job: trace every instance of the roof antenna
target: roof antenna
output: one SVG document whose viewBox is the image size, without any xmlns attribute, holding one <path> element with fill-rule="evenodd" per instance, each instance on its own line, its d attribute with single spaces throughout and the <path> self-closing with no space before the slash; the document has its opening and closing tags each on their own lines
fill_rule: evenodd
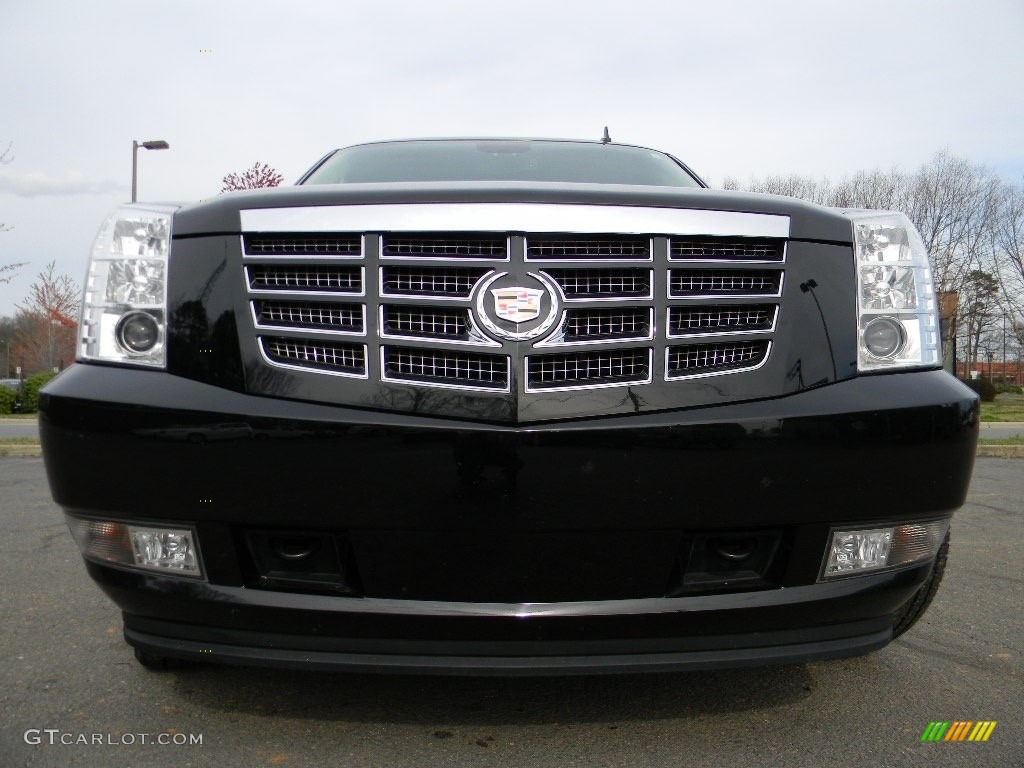
<svg viewBox="0 0 1024 768">
<path fill-rule="evenodd" d="M 610 139 L 609 131 L 607 126 L 605 126 L 603 136 L 601 142 L 603 144 L 607 144 L 611 142 L 611 137 Z"/>
</svg>

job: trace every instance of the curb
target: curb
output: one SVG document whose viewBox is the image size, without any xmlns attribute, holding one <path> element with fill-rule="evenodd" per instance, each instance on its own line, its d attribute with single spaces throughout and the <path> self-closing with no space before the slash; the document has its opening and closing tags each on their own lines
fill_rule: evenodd
<svg viewBox="0 0 1024 768">
<path fill-rule="evenodd" d="M 11 457 L 15 456 L 24 457 L 41 457 L 41 449 L 40 445 L 4 445 L 0 444 L 0 457 Z"/>
<path fill-rule="evenodd" d="M 1024 458 L 1024 445 L 978 445 L 976 456 L 981 457 L 1011 458 Z"/>
</svg>

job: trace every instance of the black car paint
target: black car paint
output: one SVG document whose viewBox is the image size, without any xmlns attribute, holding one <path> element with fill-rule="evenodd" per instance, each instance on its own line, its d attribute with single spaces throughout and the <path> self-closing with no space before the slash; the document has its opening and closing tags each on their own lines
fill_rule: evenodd
<svg viewBox="0 0 1024 768">
<path fill-rule="evenodd" d="M 317 187 L 242 193 L 183 208 L 175 216 L 169 278 L 168 371 L 149 371 L 98 364 L 76 364 L 41 393 L 40 431 L 54 499 L 70 513 L 106 519 L 175 523 L 196 528 L 208 579 L 197 581 L 88 562 L 89 573 L 124 611 L 127 637 L 136 647 L 155 654 L 238 663 L 414 671 L 550 673 L 722 666 L 833 657 L 872 650 L 890 640 L 893 617 L 928 577 L 930 565 L 818 584 L 829 529 L 949 517 L 965 498 L 977 435 L 977 401 L 972 392 L 939 370 L 856 376 L 856 316 L 850 223 L 834 212 L 787 199 L 693 190 L 504 183 Z M 484 201 L 678 207 L 791 215 L 783 309 L 771 361 L 755 372 L 585 392 L 451 393 L 383 382 L 375 371 L 362 381 L 268 368 L 257 356 L 240 269 L 240 208 Z M 349 582 L 337 593 L 268 589 L 257 573 L 247 535 L 264 530 L 336 537 Z M 688 593 L 679 577 L 696 536 L 735 532 L 776 536 L 778 557 L 754 590 L 720 582 L 702 593 Z M 665 233 L 651 233 L 658 251 Z"/>
</svg>

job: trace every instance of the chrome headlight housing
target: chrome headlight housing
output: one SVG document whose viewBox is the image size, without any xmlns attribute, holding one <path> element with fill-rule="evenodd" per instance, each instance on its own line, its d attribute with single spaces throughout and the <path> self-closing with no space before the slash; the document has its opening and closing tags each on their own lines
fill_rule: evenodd
<svg viewBox="0 0 1024 768">
<path fill-rule="evenodd" d="M 102 361 L 163 368 L 166 363 L 165 357 L 167 272 L 172 216 L 177 206 L 133 205 L 120 207 L 103 224 L 94 242 L 87 272 L 79 333 L 78 359 L 82 361 Z"/>
<path fill-rule="evenodd" d="M 842 212 L 852 219 L 857 277 L 858 338 L 858 370 L 871 371 L 918 367 L 939 367 L 942 358 L 937 301 L 927 251 L 916 229 L 904 213 L 847 210 Z"/>
</svg>

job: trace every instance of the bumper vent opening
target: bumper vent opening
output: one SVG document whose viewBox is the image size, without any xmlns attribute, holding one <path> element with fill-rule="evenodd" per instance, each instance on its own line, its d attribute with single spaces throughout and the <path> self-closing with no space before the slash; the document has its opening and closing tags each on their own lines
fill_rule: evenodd
<svg viewBox="0 0 1024 768">
<path fill-rule="evenodd" d="M 328 533 L 296 531 L 254 531 L 247 531 L 245 537 L 248 551 L 252 559 L 253 577 L 249 579 L 251 586 L 272 590 L 352 594 L 358 592 L 358 583 L 347 537 Z"/>
<path fill-rule="evenodd" d="M 684 538 L 680 548 L 681 577 L 670 594 L 674 595 L 722 592 L 726 591 L 775 588 L 779 586 L 784 557 L 783 535 L 781 531 L 731 531 L 718 533 L 703 533 Z"/>
</svg>

